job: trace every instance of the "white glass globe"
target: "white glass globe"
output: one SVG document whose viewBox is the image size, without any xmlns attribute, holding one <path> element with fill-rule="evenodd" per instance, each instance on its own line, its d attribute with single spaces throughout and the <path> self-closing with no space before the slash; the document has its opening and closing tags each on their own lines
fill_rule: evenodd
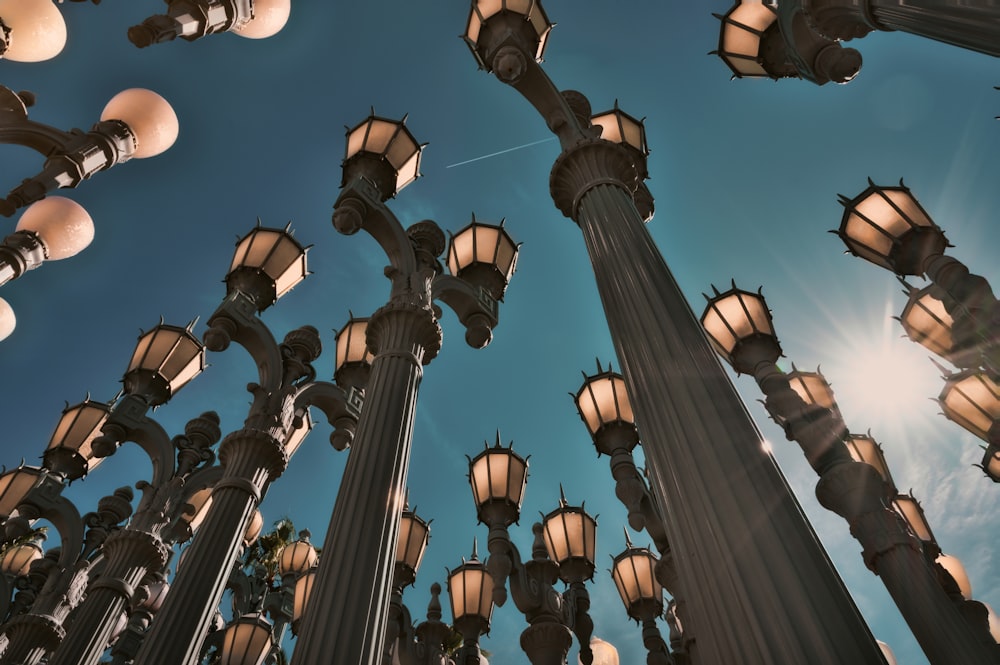
<svg viewBox="0 0 1000 665">
<path fill-rule="evenodd" d="M 26 62 L 37 62 L 51 59 L 60 53 L 65 45 L 67 34 L 66 25 L 61 13 L 51 0 L 0 0 L 0 18 L 10 31 L 8 48 L 2 57 L 11 61 Z"/>
<path fill-rule="evenodd" d="M 290 0 L 253 0 L 254 17 L 247 23 L 233 32 L 242 37 L 253 39 L 260 39 L 272 36 L 280 31 L 286 24 L 290 14 Z"/>
<path fill-rule="evenodd" d="M 0 298 L 0 341 L 9 336 L 15 328 L 16 324 L 16 318 L 12 308 L 6 300 Z"/>
<path fill-rule="evenodd" d="M 135 135 L 137 146 L 133 158 L 144 158 L 157 155 L 168 149 L 175 141 L 179 132 L 179 124 L 176 114 L 168 102 L 161 96 L 153 91 L 141 88 L 132 88 L 123 91 L 114 96 L 105 107 L 101 115 L 100 120 L 118 120 L 124 122 Z"/>
<path fill-rule="evenodd" d="M 46 247 L 46 260 L 59 260 L 73 256 L 88 246 L 94 238 L 94 225 L 92 219 L 85 209 L 74 201 L 63 197 L 51 196 L 38 201 L 25 209 L 16 227 L 18 231 L 30 231 L 35 233 Z"/>
</svg>

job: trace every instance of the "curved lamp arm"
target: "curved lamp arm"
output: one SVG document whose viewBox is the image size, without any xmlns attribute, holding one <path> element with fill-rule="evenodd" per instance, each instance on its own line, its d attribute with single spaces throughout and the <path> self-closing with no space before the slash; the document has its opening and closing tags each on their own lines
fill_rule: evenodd
<svg viewBox="0 0 1000 665">
<path fill-rule="evenodd" d="M 139 445 L 149 457 L 153 468 L 151 485 L 158 486 L 168 482 L 173 475 L 175 469 L 174 446 L 169 436 L 159 423 L 147 416 L 150 405 L 143 399 L 135 395 L 126 395 L 115 405 L 102 429 L 102 436 L 95 439 L 92 445 L 95 455 L 99 457 L 107 457 L 113 454 L 121 444 L 130 441 Z"/>
<path fill-rule="evenodd" d="M 203 340 L 209 350 L 219 352 L 226 350 L 233 341 L 243 347 L 251 356 L 258 367 L 259 384 L 267 395 L 278 393 L 283 373 L 283 364 L 281 351 L 272 333 L 257 315 L 257 304 L 253 297 L 235 289 L 228 294 L 208 320 L 209 329 L 204 333 Z"/>
<path fill-rule="evenodd" d="M 409 275 L 416 272 L 420 268 L 411 239 L 393 213 L 382 201 L 378 190 L 373 182 L 363 177 L 359 177 L 346 183 L 334 206 L 333 223 L 336 229 L 342 234 L 351 235 L 363 229 L 373 237 L 386 254 L 392 267 L 398 274 Z"/>
<path fill-rule="evenodd" d="M 488 345 L 492 339 L 492 331 L 498 324 L 498 303 L 484 288 L 475 286 L 464 280 L 450 275 L 437 275 L 432 282 L 432 299 L 446 303 L 456 314 L 466 330 L 466 342 L 474 348 L 482 348 Z"/>
<path fill-rule="evenodd" d="M 21 145 L 32 149 L 44 155 L 52 154 L 65 147 L 72 138 L 71 133 L 28 119 L 27 107 L 33 102 L 33 97 L 28 93 L 22 92 L 23 97 L 6 86 L 0 85 L 0 143 Z M 27 97 L 28 103 L 24 102 Z"/>
<path fill-rule="evenodd" d="M 352 442 L 364 399 L 363 392 L 353 387 L 345 392 L 340 386 L 327 382 L 312 382 L 298 389 L 293 397 L 295 412 L 311 407 L 315 407 L 321 410 L 334 430 L 330 436 L 330 441 L 336 450 L 345 450 Z"/>
</svg>

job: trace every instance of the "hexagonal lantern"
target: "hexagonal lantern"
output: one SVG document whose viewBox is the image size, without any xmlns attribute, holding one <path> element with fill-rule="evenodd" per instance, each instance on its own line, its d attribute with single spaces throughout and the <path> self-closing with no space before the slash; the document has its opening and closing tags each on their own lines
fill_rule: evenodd
<svg viewBox="0 0 1000 665">
<path fill-rule="evenodd" d="M 548 37 L 554 24 L 550 22 L 539 0 L 473 0 L 467 25 L 463 38 L 476 58 L 480 68 L 489 71 L 493 70 L 491 58 L 507 28 L 519 36 L 538 62 L 542 60 Z"/>
<path fill-rule="evenodd" d="M 420 176 L 419 169 L 422 145 L 417 142 L 405 125 L 405 117 L 399 121 L 378 117 L 373 112 L 370 116 L 347 132 L 347 145 L 343 168 L 342 187 L 358 176 L 366 177 L 375 184 L 383 201 L 392 198 L 404 187 Z"/>
<path fill-rule="evenodd" d="M 908 338 L 961 368 L 975 367 L 979 364 L 982 354 L 978 337 L 968 324 L 963 323 L 957 324 L 947 310 L 943 299 L 947 297 L 937 285 L 931 284 L 919 290 L 907 284 L 908 300 L 899 318 Z"/>
<path fill-rule="evenodd" d="M 995 482 L 1000 483 L 1000 448 L 994 446 L 990 446 L 985 449 L 984 457 L 979 466 L 984 471 L 985 475 Z"/>
<path fill-rule="evenodd" d="M 937 543 L 920 503 L 913 496 L 905 494 L 897 494 L 892 500 L 893 507 L 904 519 L 914 534 L 923 542 L 937 547 Z"/>
<path fill-rule="evenodd" d="M 498 433 L 496 444 L 493 448 L 486 445 L 484 451 L 469 461 L 469 480 L 476 505 L 478 520 L 489 525 L 498 524 L 505 526 L 517 522 L 527 480 L 528 458 L 522 458 L 512 450 L 512 444 L 506 448 L 501 447 Z"/>
<path fill-rule="evenodd" d="M 479 560 L 474 546 L 471 558 L 452 571 L 448 571 L 447 584 L 454 626 L 464 636 L 469 637 L 474 630 L 477 634 L 488 633 L 494 605 L 493 600 L 493 592 L 494 582 L 484 563 Z"/>
<path fill-rule="evenodd" d="M 36 467 L 22 465 L 0 475 L 0 521 L 7 519 L 11 514 L 24 500 L 43 474 L 43 470 Z"/>
<path fill-rule="evenodd" d="M 990 442 L 990 430 L 1000 418 L 1000 386 L 985 372 L 979 369 L 970 369 L 946 376 L 946 384 L 939 396 L 938 401 L 945 416 L 984 441 Z"/>
<path fill-rule="evenodd" d="M 840 195 L 840 202 L 846 207 L 838 233 L 851 253 L 900 275 L 922 275 L 927 257 L 942 253 L 949 244 L 943 232 L 934 222 L 903 183 L 895 187 L 876 186 L 869 178 L 869 187 L 852 200 Z"/>
<path fill-rule="evenodd" d="M 884 482 L 895 492 L 895 486 L 880 444 L 869 435 L 855 434 L 850 434 L 845 442 L 849 453 L 854 460 L 868 464 L 877 470 Z"/>
<path fill-rule="evenodd" d="M 634 415 L 622 375 L 611 370 L 610 364 L 607 371 L 603 371 L 598 360 L 598 373 L 592 376 L 584 375 L 584 383 L 576 394 L 574 399 L 579 413 L 589 432 L 599 453 L 611 455 L 618 449 L 632 450 L 639 441 Z"/>
<path fill-rule="evenodd" d="M 60 473 L 70 480 L 81 478 L 100 464 L 104 458 L 93 456 L 92 441 L 101 434 L 101 429 L 110 413 L 110 406 L 105 403 L 93 401 L 88 398 L 79 404 L 66 407 L 43 455 L 45 467 L 56 473 Z"/>
<path fill-rule="evenodd" d="M 506 289 L 515 270 L 520 244 L 514 242 L 505 229 L 503 219 L 498 226 L 477 221 L 473 214 L 472 222 L 450 238 L 447 254 L 447 263 L 449 271 L 454 275 L 483 288 L 496 300 L 502 300 Z"/>
<path fill-rule="evenodd" d="M 191 332 L 192 324 L 184 328 L 161 323 L 140 336 L 123 380 L 125 393 L 143 396 L 150 406 L 157 406 L 168 401 L 171 395 L 200 373 L 205 368 L 205 354 L 203 345 Z"/>
<path fill-rule="evenodd" d="M 773 77 L 766 67 L 762 56 L 763 44 L 767 31 L 776 29 L 777 13 L 773 7 L 762 2 L 745 2 L 738 2 L 724 15 L 713 14 L 721 23 L 719 42 L 719 48 L 713 53 L 720 57 L 732 71 L 735 78 L 754 77 Z"/>
<path fill-rule="evenodd" d="M 729 291 L 722 293 L 713 287 L 715 298 L 706 297 L 708 305 L 701 318 L 701 323 L 714 347 L 738 373 L 751 373 L 760 361 L 776 361 L 781 355 L 781 348 L 773 328 L 771 315 L 761 294 L 740 290 L 734 284 Z"/>
<path fill-rule="evenodd" d="M 407 507 L 401 513 L 396 552 L 396 568 L 394 584 L 401 587 L 413 584 L 429 539 L 429 524 Z"/>
<path fill-rule="evenodd" d="M 543 517 L 542 525 L 544 542 L 550 558 L 560 566 L 559 577 L 567 583 L 592 579 L 596 564 L 596 519 L 588 514 L 582 505 L 578 507 L 569 505 L 561 495 L 559 507 Z"/>
<path fill-rule="evenodd" d="M 306 264 L 307 249 L 294 239 L 288 227 L 284 229 L 275 229 L 258 226 L 238 241 L 226 280 L 228 291 L 239 290 L 253 297 L 259 311 L 263 311 L 299 283 L 309 274 Z"/>
<path fill-rule="evenodd" d="M 658 561 L 657 557 L 647 548 L 634 547 L 630 541 L 626 532 L 626 550 L 614 557 L 611 574 L 629 617 L 639 622 L 661 615 L 663 611 L 662 588 L 655 576 L 655 567 Z"/>
</svg>

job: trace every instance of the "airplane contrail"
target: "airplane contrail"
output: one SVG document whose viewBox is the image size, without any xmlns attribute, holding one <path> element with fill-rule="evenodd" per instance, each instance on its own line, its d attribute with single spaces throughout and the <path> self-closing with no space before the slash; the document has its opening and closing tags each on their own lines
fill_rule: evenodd
<svg viewBox="0 0 1000 665">
<path fill-rule="evenodd" d="M 557 137 L 553 136 L 547 138 L 510 148 L 471 159 L 459 162 L 445 167 L 446 168 L 451 168 L 490 158 L 496 156 L 532 146 L 549 141 L 555 140 Z"/>
</svg>

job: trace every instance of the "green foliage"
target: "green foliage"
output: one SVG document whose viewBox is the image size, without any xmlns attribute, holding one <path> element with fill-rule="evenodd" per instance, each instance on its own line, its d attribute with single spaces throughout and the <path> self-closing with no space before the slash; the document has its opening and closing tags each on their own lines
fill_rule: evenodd
<svg viewBox="0 0 1000 665">
<path fill-rule="evenodd" d="M 297 534 L 293 521 L 287 516 L 274 521 L 272 531 L 263 534 L 248 548 L 244 556 L 244 567 L 250 567 L 256 564 L 262 566 L 266 572 L 266 579 L 269 584 L 273 584 L 278 574 L 278 566 L 282 550 L 287 545 L 295 541 Z"/>
</svg>

